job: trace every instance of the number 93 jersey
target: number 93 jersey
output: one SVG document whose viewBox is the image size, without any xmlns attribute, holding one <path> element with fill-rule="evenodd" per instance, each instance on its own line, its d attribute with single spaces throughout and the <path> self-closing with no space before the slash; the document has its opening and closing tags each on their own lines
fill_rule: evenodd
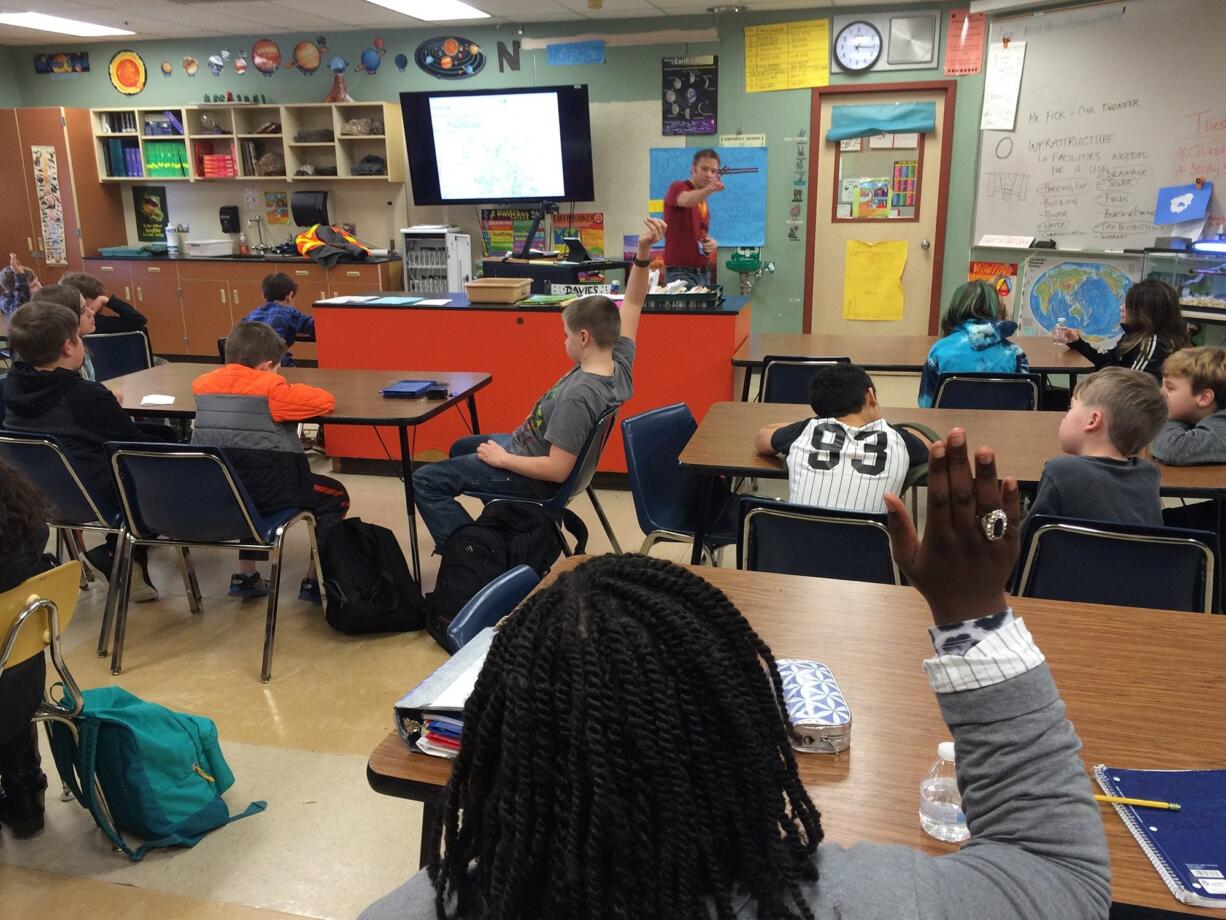
<svg viewBox="0 0 1226 920">
<path fill-rule="evenodd" d="M 908 444 L 901 433 L 881 418 L 857 429 L 833 418 L 813 418 L 776 431 L 771 443 L 785 458 L 789 473 L 789 498 L 791 502 L 831 509 L 884 513 L 883 496 L 888 492 L 900 493 L 912 461 Z"/>
</svg>

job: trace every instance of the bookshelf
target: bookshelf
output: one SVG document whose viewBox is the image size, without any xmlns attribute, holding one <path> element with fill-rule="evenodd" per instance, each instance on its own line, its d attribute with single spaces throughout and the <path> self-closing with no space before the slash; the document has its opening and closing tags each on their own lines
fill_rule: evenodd
<svg viewBox="0 0 1226 920">
<path fill-rule="evenodd" d="M 265 182 L 375 181 L 404 182 L 405 162 L 401 109 L 394 103 L 369 102 L 361 103 L 305 103 L 278 105 L 212 104 L 165 108 L 99 108 L 90 110 L 100 181 L 109 183 L 140 182 L 220 182 L 246 180 Z M 367 174 L 359 164 L 376 156 L 386 164 L 384 173 Z"/>
</svg>

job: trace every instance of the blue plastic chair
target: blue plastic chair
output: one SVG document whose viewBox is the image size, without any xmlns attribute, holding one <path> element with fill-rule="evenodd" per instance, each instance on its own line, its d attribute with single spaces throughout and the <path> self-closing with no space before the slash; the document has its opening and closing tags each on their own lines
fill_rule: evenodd
<svg viewBox="0 0 1226 920">
<path fill-rule="evenodd" d="M 268 551 L 271 563 L 264 646 L 260 678 L 263 683 L 270 679 L 280 581 L 284 533 L 298 521 L 306 522 L 312 559 L 319 560 L 313 512 L 293 507 L 262 516 L 251 500 L 231 464 L 220 449 L 206 446 L 145 443 L 108 443 L 127 531 L 120 582 L 122 595 L 117 607 L 112 674 L 120 674 L 127 615 L 128 597 L 127 584 L 136 545 L 171 545 L 179 548 L 189 569 L 188 599 L 192 614 L 200 613 L 201 595 L 187 550 L 191 545 Z M 326 592 L 320 577 L 321 593 Z"/>
<path fill-rule="evenodd" d="M 737 567 L 745 570 L 887 584 L 901 584 L 901 576 L 892 558 L 885 515 L 832 510 L 759 498 L 746 497 L 741 500 Z"/>
<path fill-rule="evenodd" d="M 1108 605 L 1167 609 L 1210 613 L 1218 609 L 1218 537 L 1211 532 L 1158 526 L 1143 526 L 1039 515 L 1026 519 L 1021 568 L 1016 592 L 1019 596 Z"/>
<path fill-rule="evenodd" d="M 809 390 L 811 381 L 818 368 L 839 363 L 850 363 L 849 357 L 790 356 L 766 355 L 763 359 L 763 370 L 759 401 L 769 403 L 809 404 L 810 399 Z"/>
<path fill-rule="evenodd" d="M 485 628 L 494 625 L 513 610 L 539 584 L 540 578 L 532 568 L 526 565 L 519 565 L 498 576 L 478 591 L 459 611 L 449 625 L 446 634 L 448 650 L 454 654 Z"/>
<path fill-rule="evenodd" d="M 622 421 L 621 426 L 629 480 L 639 526 L 646 536 L 639 552 L 647 555 L 656 542 L 693 543 L 696 522 L 702 514 L 706 524 L 704 553 L 714 561 L 714 549 L 737 543 L 737 509 L 735 497 L 726 487 L 714 489 L 711 503 L 705 510 L 699 507 L 701 490 L 698 477 L 678 463 L 678 457 L 696 430 L 698 425 L 684 402 L 648 411 Z"/>
<path fill-rule="evenodd" d="M 472 491 L 466 493 L 486 503 L 498 501 L 537 505 L 548 514 L 554 524 L 565 555 L 570 556 L 572 552 L 563 534 L 561 524 L 562 512 L 573 498 L 585 490 L 616 554 L 622 551 L 605 513 L 591 485 L 599 460 L 610 435 L 619 406 L 614 406 L 607 409 L 597 420 L 580 451 L 568 478 L 560 484 L 555 494 L 547 500 L 537 500 L 501 495 L 497 493 Z"/>
<path fill-rule="evenodd" d="M 83 340 L 90 354 L 97 381 L 104 381 L 152 367 L 152 358 L 147 337 L 142 331 L 117 333 L 86 335 Z"/>
<path fill-rule="evenodd" d="M 1040 406 L 1040 396 L 1042 388 L 1042 376 L 1037 373 L 968 373 L 945 373 L 939 376 L 933 407 L 938 408 L 1021 410 L 1026 411 L 1037 410 Z"/>
</svg>

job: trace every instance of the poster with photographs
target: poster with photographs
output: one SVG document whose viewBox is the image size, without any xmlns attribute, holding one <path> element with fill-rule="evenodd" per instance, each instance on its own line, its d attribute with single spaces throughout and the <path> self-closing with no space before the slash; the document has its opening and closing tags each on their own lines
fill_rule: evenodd
<svg viewBox="0 0 1226 920">
<path fill-rule="evenodd" d="M 718 55 L 662 59 L 662 87 L 663 135 L 710 135 L 716 133 L 718 74 Z"/>
<path fill-rule="evenodd" d="M 46 265 L 67 265 L 65 223 L 55 150 L 53 146 L 31 146 L 34 180 Z"/>
</svg>

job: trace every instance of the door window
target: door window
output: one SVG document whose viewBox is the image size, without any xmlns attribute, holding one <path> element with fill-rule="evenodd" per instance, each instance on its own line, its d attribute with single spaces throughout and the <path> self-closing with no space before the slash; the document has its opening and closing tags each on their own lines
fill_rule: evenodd
<svg viewBox="0 0 1226 920">
<path fill-rule="evenodd" d="M 883 220 L 914 221 L 919 219 L 920 197 L 920 176 L 922 171 L 925 134 L 883 134 L 877 136 L 842 140 L 838 142 L 832 220 L 843 222 Z"/>
</svg>

